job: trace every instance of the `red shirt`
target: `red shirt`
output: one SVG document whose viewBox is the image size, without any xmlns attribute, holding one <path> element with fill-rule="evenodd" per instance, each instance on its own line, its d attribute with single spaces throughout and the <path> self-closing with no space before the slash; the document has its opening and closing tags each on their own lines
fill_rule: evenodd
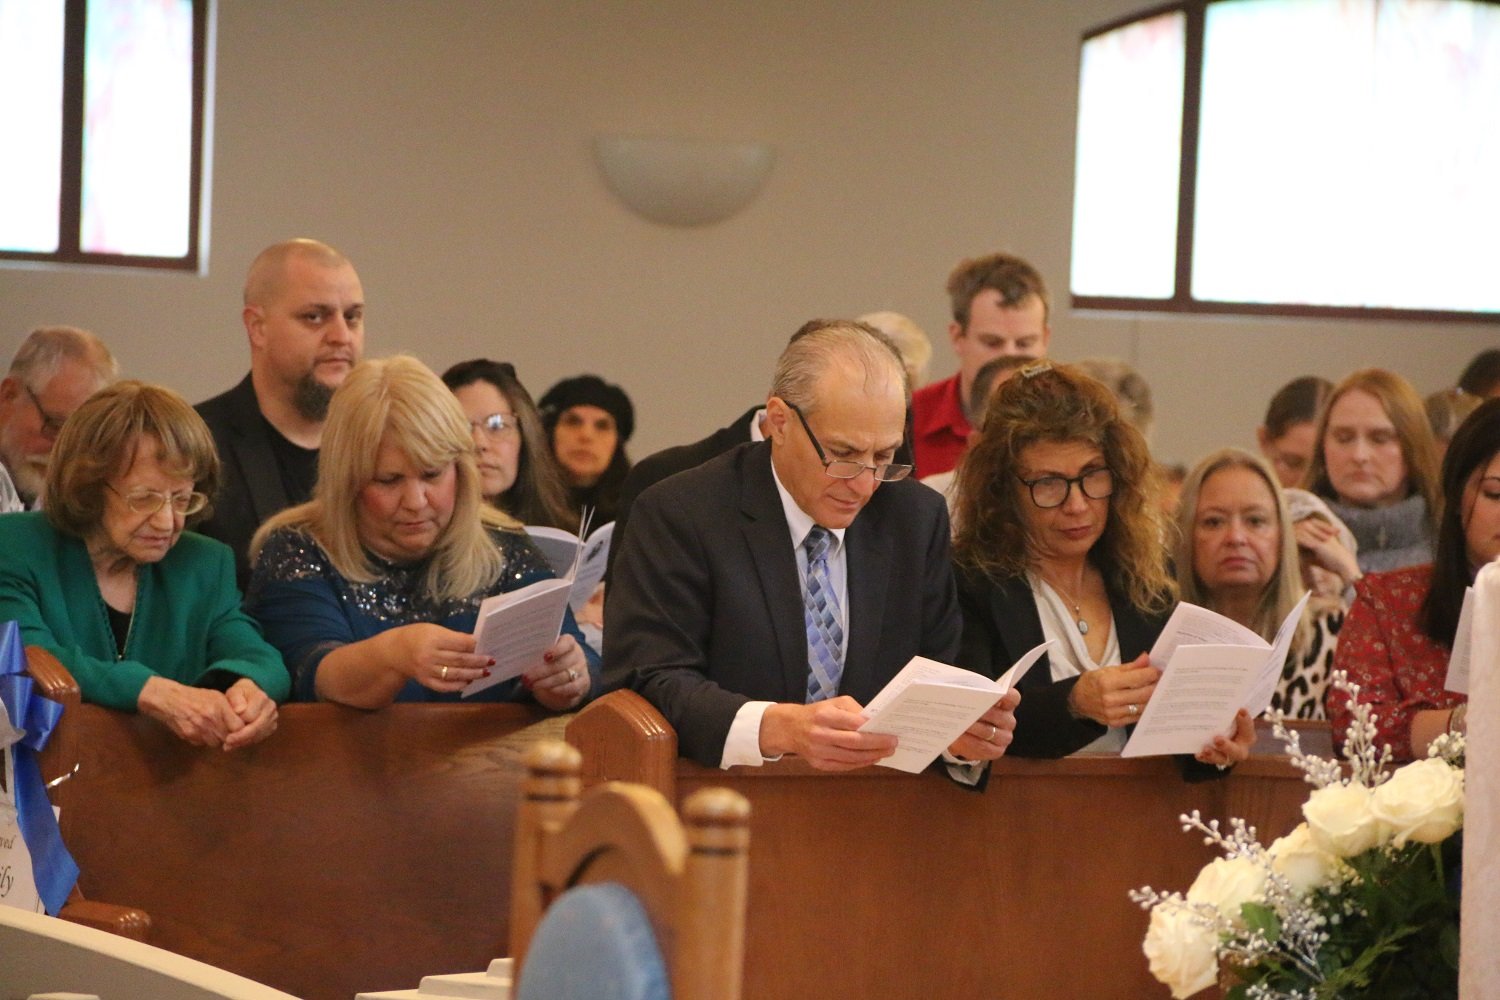
<svg viewBox="0 0 1500 1000">
<path fill-rule="evenodd" d="M 1434 641 L 1423 630 L 1419 620 L 1422 606 L 1431 584 L 1432 566 L 1427 564 L 1364 576 L 1340 634 L 1333 666 L 1348 672 L 1349 680 L 1361 686 L 1360 701 L 1373 707 L 1377 732 L 1374 745 L 1390 744 L 1397 762 L 1411 761 L 1413 755 L 1410 737 L 1411 720 L 1419 710 L 1452 708 L 1467 699 L 1444 688 L 1451 649 Z M 1352 718 L 1347 694 L 1329 686 L 1326 703 L 1336 746 L 1341 746 Z"/>
<path fill-rule="evenodd" d="M 972 429 L 964 413 L 959 386 L 959 374 L 930 384 L 912 392 L 912 449 L 916 477 L 924 477 L 952 470 L 965 450 Z"/>
</svg>

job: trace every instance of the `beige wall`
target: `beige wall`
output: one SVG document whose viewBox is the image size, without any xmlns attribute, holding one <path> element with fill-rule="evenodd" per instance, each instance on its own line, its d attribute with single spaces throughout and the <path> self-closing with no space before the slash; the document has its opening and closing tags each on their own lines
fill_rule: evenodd
<svg viewBox="0 0 1500 1000">
<path fill-rule="evenodd" d="M 1187 460 L 1225 442 L 1247 443 L 1269 394 L 1287 378 L 1310 371 L 1333 377 L 1368 363 L 1399 368 L 1425 393 L 1450 382 L 1472 354 L 1500 342 L 1500 326 L 1102 316 L 1066 308 L 1077 43 L 1082 30 L 1141 6 L 1141 0 L 768 0 L 593 2 L 558 0 L 219 0 L 211 246 L 205 276 L 0 269 L 0 349 L 7 355 L 27 329 L 44 321 L 83 324 L 106 336 L 130 374 L 169 383 L 196 400 L 231 384 L 247 366 L 237 302 L 245 264 L 263 245 L 294 234 L 330 240 L 355 259 L 367 288 L 371 352 L 415 351 L 437 369 L 478 353 L 512 360 L 537 394 L 558 377 L 593 369 L 626 386 L 639 407 L 634 455 L 706 433 L 762 395 L 779 345 L 805 318 L 888 308 L 906 312 L 940 338 L 948 321 L 941 283 L 958 257 L 1004 246 L 1032 258 L 1059 291 L 1053 351 L 1060 356 L 1116 355 L 1136 362 L 1158 394 L 1157 451 L 1168 460 Z M 610 198 L 596 175 L 588 144 L 600 132 L 755 138 L 775 145 L 779 161 L 761 198 L 740 216 L 708 228 L 678 231 L 638 220 Z M 936 375 L 952 369 L 945 342 L 933 361 Z"/>
</svg>

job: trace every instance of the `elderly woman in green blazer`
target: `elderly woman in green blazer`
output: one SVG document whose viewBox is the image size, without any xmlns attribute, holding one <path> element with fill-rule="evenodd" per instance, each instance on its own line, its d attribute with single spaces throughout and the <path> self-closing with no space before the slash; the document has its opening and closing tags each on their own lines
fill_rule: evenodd
<svg viewBox="0 0 1500 1000">
<path fill-rule="evenodd" d="M 67 420 L 55 443 L 47 477 L 45 511 L 0 515 L 0 620 L 18 620 L 25 643 L 48 649 L 75 675 L 84 700 L 153 717 L 189 743 L 231 750 L 255 743 L 275 731 L 278 702 L 289 694 L 289 676 L 279 655 L 240 608 L 231 551 L 221 543 L 183 530 L 188 518 L 203 511 L 218 479 L 219 465 L 210 433 L 197 413 L 170 389 L 127 380 L 100 390 Z"/>
</svg>

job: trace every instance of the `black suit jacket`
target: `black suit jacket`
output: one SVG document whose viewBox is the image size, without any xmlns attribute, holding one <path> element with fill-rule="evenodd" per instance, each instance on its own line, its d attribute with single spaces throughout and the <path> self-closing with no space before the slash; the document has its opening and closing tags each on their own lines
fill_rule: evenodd
<svg viewBox="0 0 1500 1000">
<path fill-rule="evenodd" d="M 1045 639 L 1033 595 L 1024 576 L 997 581 L 961 567 L 956 574 L 964 630 L 957 664 L 995 679 L 1014 662 Z M 1044 654 L 1017 686 L 1023 698 L 1016 711 L 1017 726 L 1007 755 L 1022 757 L 1059 758 L 1077 751 L 1105 733 L 1106 727 L 1091 720 L 1075 718 L 1068 710 L 1068 696 L 1079 677 L 1051 680 L 1049 656 Z M 1170 608 L 1159 614 L 1147 614 L 1140 611 L 1105 580 L 1123 663 L 1151 649 L 1170 616 Z M 1185 780 L 1194 781 L 1216 778 L 1224 773 L 1187 755 L 1177 757 Z"/>
<path fill-rule="evenodd" d="M 957 573 L 958 596 L 963 618 L 963 632 L 958 665 L 996 679 L 1022 655 L 1046 639 L 1030 586 L 1024 577 L 1012 577 L 999 581 L 961 567 Z M 1009 756 L 1058 758 L 1079 750 L 1106 732 L 1106 727 L 1090 720 L 1074 718 L 1068 710 L 1068 697 L 1078 677 L 1054 682 L 1051 678 L 1049 656 L 1044 654 L 1017 686 L 1023 698 L 1016 712 L 1017 724 L 1013 740 L 1007 752 Z M 1164 627 L 1167 615 L 1144 615 L 1111 588 L 1109 598 L 1122 658 L 1125 663 L 1148 651 Z"/>
<path fill-rule="evenodd" d="M 677 473 L 692 469 L 738 445 L 750 442 L 749 423 L 764 404 L 753 407 L 727 426 L 715 431 L 707 437 L 689 444 L 674 446 L 654 453 L 634 465 L 622 485 L 617 503 L 615 523 L 608 560 L 611 574 L 622 543 L 631 506 L 645 489 Z"/>
<path fill-rule="evenodd" d="M 608 592 L 604 651 L 606 686 L 630 686 L 654 704 L 677 730 L 680 753 L 706 765 L 717 767 L 734 714 L 748 701 L 804 702 L 809 669 L 800 586 L 793 544 L 771 472 L 770 444 L 747 444 L 642 492 Z M 945 503 L 939 494 L 915 482 L 883 483 L 846 532 L 849 635 L 840 692 L 866 704 L 915 654 L 951 663 L 958 646 L 961 624 L 949 560 L 949 528 Z"/>
<path fill-rule="evenodd" d="M 273 514 L 309 498 L 288 496 L 271 444 L 267 424 L 261 414 L 249 374 L 235 387 L 194 407 L 211 430 L 221 462 L 220 488 L 213 501 L 213 514 L 194 529 L 229 545 L 235 556 L 237 583 L 243 594 L 249 579 L 248 547 L 256 528 Z"/>
</svg>

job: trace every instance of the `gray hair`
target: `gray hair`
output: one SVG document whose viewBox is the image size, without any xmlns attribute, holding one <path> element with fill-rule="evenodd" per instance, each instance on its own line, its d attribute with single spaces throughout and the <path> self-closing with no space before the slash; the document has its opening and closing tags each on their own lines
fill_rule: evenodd
<svg viewBox="0 0 1500 1000">
<path fill-rule="evenodd" d="M 1148 382 L 1133 366 L 1122 360 L 1111 358 L 1088 358 L 1074 362 L 1075 367 L 1108 387 L 1119 402 L 1121 414 L 1149 440 L 1154 423 L 1154 407 L 1152 393 Z"/>
<path fill-rule="evenodd" d="M 65 361 L 74 361 L 87 367 L 95 376 L 98 388 L 115 381 L 119 373 L 117 362 L 101 340 L 86 330 L 69 326 L 45 326 L 33 330 L 24 340 L 12 360 L 8 375 L 18 379 L 34 390 L 40 390 L 58 371 Z"/>
<path fill-rule="evenodd" d="M 901 386 L 905 403 L 909 406 L 911 389 L 900 353 L 888 337 L 867 324 L 853 320 L 835 320 L 815 319 L 805 324 L 794 334 L 778 360 L 770 393 L 797 407 L 805 414 L 813 412 L 817 402 L 815 392 L 817 382 L 837 364 L 844 363 L 861 370 L 867 386 L 889 378 Z"/>
</svg>

